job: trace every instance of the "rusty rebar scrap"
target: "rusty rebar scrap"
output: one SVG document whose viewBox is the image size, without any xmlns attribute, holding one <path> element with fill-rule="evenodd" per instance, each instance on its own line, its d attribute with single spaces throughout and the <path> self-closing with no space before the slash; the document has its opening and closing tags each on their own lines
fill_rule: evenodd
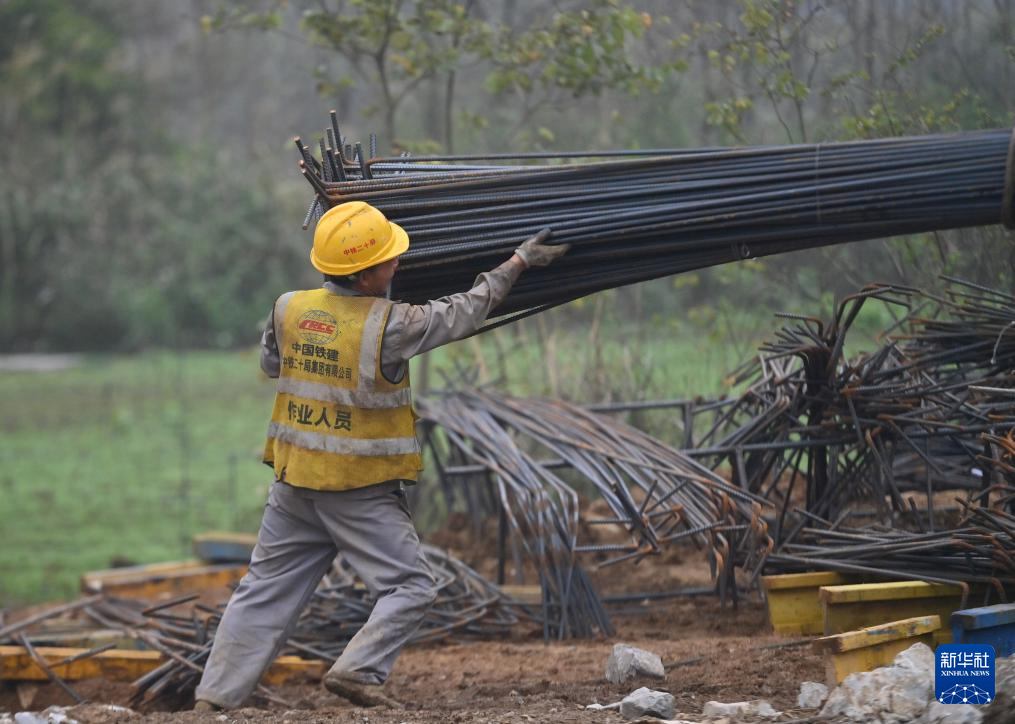
<svg viewBox="0 0 1015 724">
<path fill-rule="evenodd" d="M 79 694 L 57 674 L 53 670 L 46 661 L 34 648 L 25 634 L 19 633 L 16 637 L 17 642 L 24 647 L 29 656 L 44 673 L 50 681 L 57 685 L 69 695 L 78 704 L 86 703 L 86 699 Z"/>
</svg>

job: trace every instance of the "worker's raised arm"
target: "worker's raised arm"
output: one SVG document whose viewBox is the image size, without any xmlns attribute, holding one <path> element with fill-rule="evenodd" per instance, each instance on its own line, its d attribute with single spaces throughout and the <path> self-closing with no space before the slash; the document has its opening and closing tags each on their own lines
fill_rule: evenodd
<svg viewBox="0 0 1015 724">
<path fill-rule="evenodd" d="M 414 356 L 467 336 L 481 327 L 492 310 L 504 300 L 520 274 L 529 266 L 547 266 L 569 250 L 569 245 L 550 246 L 543 243 L 551 234 L 550 229 L 545 229 L 521 245 L 510 259 L 491 271 L 480 274 L 469 291 L 451 295 L 420 305 L 397 303 L 392 306 L 382 343 L 381 356 L 382 372 L 391 380 L 401 379 L 401 367 Z"/>
</svg>

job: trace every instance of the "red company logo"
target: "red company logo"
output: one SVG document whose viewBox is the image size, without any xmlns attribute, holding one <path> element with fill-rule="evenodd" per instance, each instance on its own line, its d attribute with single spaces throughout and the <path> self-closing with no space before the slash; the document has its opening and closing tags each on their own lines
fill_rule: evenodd
<svg viewBox="0 0 1015 724">
<path fill-rule="evenodd" d="M 312 319 L 304 319 L 299 322 L 298 327 L 301 330 L 305 330 L 320 334 L 333 335 L 335 331 L 335 327 L 336 326 Z"/>
</svg>

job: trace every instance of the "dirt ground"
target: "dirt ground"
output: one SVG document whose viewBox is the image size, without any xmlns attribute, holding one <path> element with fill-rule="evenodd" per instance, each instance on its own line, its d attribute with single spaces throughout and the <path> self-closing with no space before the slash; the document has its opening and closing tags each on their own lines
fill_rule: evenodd
<svg viewBox="0 0 1015 724">
<path fill-rule="evenodd" d="M 721 610 L 715 598 L 693 598 L 652 605 L 651 612 L 614 617 L 618 634 L 609 640 L 569 641 L 544 644 L 538 630 L 517 631 L 511 638 L 494 641 L 449 641 L 405 649 L 389 682 L 390 692 L 408 705 L 405 711 L 353 708 L 313 683 L 286 686 L 275 690 L 291 707 L 255 701 L 252 707 L 218 715 L 157 711 L 136 715 L 118 714 L 92 704 L 75 707 L 67 713 L 82 722 L 148 721 L 153 722 L 365 722 L 381 724 L 403 722 L 591 722 L 607 724 L 623 721 L 618 712 L 586 710 L 586 704 L 615 702 L 641 685 L 672 692 L 683 718 L 700 722 L 703 703 L 712 700 L 729 702 L 763 698 L 790 717 L 801 681 L 823 679 L 822 662 L 807 646 L 768 647 L 790 641 L 769 633 L 765 605 L 755 600 L 741 602 L 739 609 Z M 613 686 L 604 680 L 604 667 L 613 645 L 621 641 L 659 653 L 665 663 L 681 663 L 668 669 L 665 681 L 646 679 Z M 76 682 L 75 687 L 88 701 L 125 705 L 129 697 L 129 685 L 99 681 Z M 37 712 L 52 704 L 70 705 L 69 696 L 53 686 L 40 686 L 29 708 Z M 706 572 L 695 564 L 673 564 L 671 577 L 684 585 L 696 585 Z M 12 684 L 0 691 L 0 711 L 15 712 L 23 709 Z"/>
</svg>

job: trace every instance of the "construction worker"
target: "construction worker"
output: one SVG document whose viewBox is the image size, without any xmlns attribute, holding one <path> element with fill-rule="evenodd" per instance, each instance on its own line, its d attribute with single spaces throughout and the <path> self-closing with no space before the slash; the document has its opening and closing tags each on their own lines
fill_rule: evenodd
<svg viewBox="0 0 1015 724">
<path fill-rule="evenodd" d="M 406 504 L 402 484 L 414 482 L 421 467 L 420 449 L 415 436 L 408 370 L 409 359 L 478 330 L 526 267 L 547 265 L 565 253 L 568 245 L 547 246 L 548 229 L 525 241 L 508 261 L 478 277 L 471 290 L 418 305 L 391 302 L 387 297 L 400 255 L 410 246 L 407 233 L 365 202 L 346 202 L 323 214 L 315 229 L 311 263 L 326 276 L 322 289 L 284 293 L 276 302 L 262 337 L 261 368 L 279 381 L 263 459 L 275 473 L 249 569 L 226 606 L 196 696 L 196 711 L 240 707 L 290 636 L 302 611 L 339 551 L 377 600 L 369 618 L 328 672 L 323 683 L 332 692 L 362 706 L 401 706 L 382 689 L 395 661 L 436 596 L 436 588 Z"/>
</svg>

